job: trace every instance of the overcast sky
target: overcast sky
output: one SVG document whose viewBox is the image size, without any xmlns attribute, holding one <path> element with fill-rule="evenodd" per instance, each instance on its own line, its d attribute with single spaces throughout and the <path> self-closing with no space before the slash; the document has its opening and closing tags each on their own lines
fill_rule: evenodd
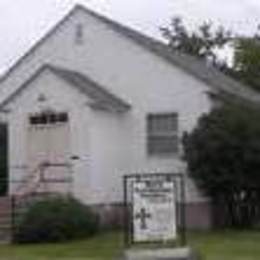
<svg viewBox="0 0 260 260">
<path fill-rule="evenodd" d="M 210 20 L 217 24 L 222 24 L 236 33 L 251 34 L 255 31 L 256 26 L 260 21 L 260 0 L 156 0 L 0 0 L 0 30 L 1 34 L 0 41 L 0 72 L 2 72 L 12 65 L 17 59 L 71 9 L 75 3 L 81 3 L 96 11 L 122 23 L 137 29 L 149 35 L 156 37 L 160 37 L 159 27 L 167 24 L 172 16 L 177 15 L 182 16 L 187 23 L 191 26 L 205 20 Z"/>
</svg>

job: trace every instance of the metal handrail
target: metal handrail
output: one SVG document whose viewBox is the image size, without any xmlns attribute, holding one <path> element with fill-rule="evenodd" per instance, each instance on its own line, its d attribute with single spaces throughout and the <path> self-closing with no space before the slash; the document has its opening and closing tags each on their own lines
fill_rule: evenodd
<svg viewBox="0 0 260 260">
<path fill-rule="evenodd" d="M 17 187 L 16 186 L 16 190 L 15 193 L 19 193 L 19 190 L 25 186 L 22 184 L 26 184 L 24 185 L 28 184 L 29 181 L 38 173 L 40 166 L 38 165 L 37 167 L 28 174 L 25 176 L 24 177 L 22 180 L 16 181 L 21 184 Z"/>
<path fill-rule="evenodd" d="M 31 194 L 35 192 L 40 186 L 41 185 L 45 183 L 70 183 L 72 180 L 72 178 L 67 178 L 62 180 L 54 179 L 49 180 L 44 176 L 46 168 L 57 167 L 64 167 L 69 168 L 72 166 L 68 163 L 54 163 L 44 162 L 40 164 L 32 171 L 32 172 L 24 177 L 23 180 L 17 181 L 17 182 L 21 184 L 16 189 L 15 194 L 21 196 Z M 36 184 L 30 188 L 32 189 L 25 187 L 31 184 Z M 25 192 L 20 194 L 19 193 L 20 190 L 25 188 Z M 33 178 L 37 178 L 35 182 L 32 182 Z"/>
</svg>

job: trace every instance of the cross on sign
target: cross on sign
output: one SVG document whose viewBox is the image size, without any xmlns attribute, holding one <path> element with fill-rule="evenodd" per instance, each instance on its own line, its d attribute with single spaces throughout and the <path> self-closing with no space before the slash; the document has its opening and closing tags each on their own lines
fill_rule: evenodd
<svg viewBox="0 0 260 260">
<path fill-rule="evenodd" d="M 145 208 L 141 208 L 140 211 L 140 213 L 137 213 L 135 217 L 136 219 L 140 219 L 140 229 L 144 230 L 148 228 L 147 227 L 146 219 L 151 218 L 151 214 L 146 212 Z"/>
</svg>

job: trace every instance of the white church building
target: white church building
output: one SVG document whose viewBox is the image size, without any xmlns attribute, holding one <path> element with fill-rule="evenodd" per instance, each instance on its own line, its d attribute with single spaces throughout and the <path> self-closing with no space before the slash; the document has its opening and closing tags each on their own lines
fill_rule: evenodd
<svg viewBox="0 0 260 260">
<path fill-rule="evenodd" d="M 166 45 L 95 13 L 81 6 L 77 6 L 15 64 L 0 81 L 0 100 L 1 120 L 8 124 L 9 179 L 9 194 L 21 194 L 37 192 L 55 192 L 70 193 L 86 204 L 100 207 L 111 216 L 118 213 L 123 200 L 122 176 L 126 174 L 142 173 L 183 173 L 186 180 L 186 194 L 187 224 L 191 227 L 207 228 L 211 225 L 210 210 L 210 202 L 201 195 L 187 175 L 185 163 L 182 159 L 183 155 L 181 141 L 183 133 L 194 128 L 199 117 L 210 110 L 215 103 L 213 97 L 218 96 L 224 99 L 236 99 L 244 102 L 259 103 L 260 97 L 233 80 L 194 58 L 170 51 Z"/>
</svg>

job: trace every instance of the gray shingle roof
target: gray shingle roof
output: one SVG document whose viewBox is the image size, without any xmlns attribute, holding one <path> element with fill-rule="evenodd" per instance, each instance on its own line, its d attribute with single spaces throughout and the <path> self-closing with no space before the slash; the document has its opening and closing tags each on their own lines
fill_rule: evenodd
<svg viewBox="0 0 260 260">
<path fill-rule="evenodd" d="M 23 92 L 31 82 L 35 79 L 45 70 L 49 70 L 57 76 L 71 85 L 75 87 L 81 92 L 89 97 L 92 101 L 87 104 L 93 108 L 115 112 L 125 112 L 130 109 L 130 105 L 125 102 L 88 77 L 78 72 L 62 68 L 57 67 L 50 65 L 44 65 L 38 70 L 15 92 L 10 96 L 2 103 L 0 105 L 0 109 L 4 110 L 5 106 Z"/>
<path fill-rule="evenodd" d="M 226 96 L 230 99 L 237 99 L 251 103 L 255 105 L 260 105 L 260 94 L 249 87 L 244 85 L 237 81 L 225 75 L 216 69 L 208 66 L 204 62 L 186 54 L 175 52 L 170 49 L 167 45 L 159 41 L 144 35 L 134 30 L 120 24 L 90 10 L 80 5 L 76 5 L 69 13 L 66 17 L 51 30 L 44 37 L 19 59 L 17 63 L 9 69 L 5 75 L 0 80 L 5 80 L 18 65 L 29 55 L 36 50 L 38 46 L 42 44 L 64 24 L 65 21 L 78 10 L 82 10 L 88 14 L 106 24 L 109 28 L 134 41 L 142 47 L 152 52 L 171 64 L 177 66 L 198 79 L 206 83 L 210 86 L 212 86 L 212 92 L 216 93 L 227 94 Z"/>
<path fill-rule="evenodd" d="M 142 34 L 141 33 L 120 24 L 79 5 L 75 7 L 81 9 L 88 14 L 98 19 L 109 26 L 112 29 L 120 33 L 133 40 L 140 45 L 151 51 L 157 55 L 161 57 L 170 63 L 181 68 L 198 79 L 213 87 L 213 92 L 220 92 L 221 94 L 225 93 L 231 98 L 235 98 L 255 104 L 260 106 L 260 93 L 226 75 L 215 68 L 206 64 L 206 62 L 195 57 L 182 53 L 172 50 L 169 46 L 164 43 Z"/>
<path fill-rule="evenodd" d="M 130 109 L 130 105 L 125 102 L 119 98 L 91 79 L 85 75 L 81 73 L 74 71 L 66 69 L 55 67 L 50 65 L 47 67 L 57 75 L 69 83 L 75 86 L 89 97 L 94 100 L 94 103 L 90 104 L 93 108 L 97 108 L 110 110 L 120 112 L 124 112 Z"/>
</svg>

